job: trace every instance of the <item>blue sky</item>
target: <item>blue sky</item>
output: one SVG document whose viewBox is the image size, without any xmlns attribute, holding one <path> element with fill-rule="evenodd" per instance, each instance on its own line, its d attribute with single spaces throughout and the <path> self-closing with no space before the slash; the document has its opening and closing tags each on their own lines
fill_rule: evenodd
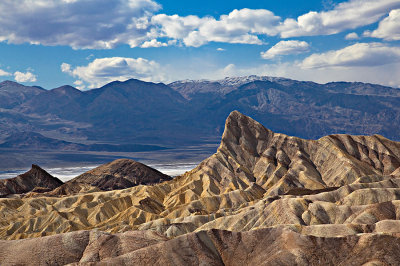
<svg viewBox="0 0 400 266">
<path fill-rule="evenodd" d="M 219 1 L 199 0 L 187 1 L 159 0 L 5 0 L 0 2 L 0 80 L 13 80 L 28 85 L 39 85 L 49 89 L 68 84 L 83 90 L 101 86 L 113 80 L 123 80 L 134 78 L 156 82 L 168 82 L 184 79 L 219 79 L 228 76 L 261 75 L 279 76 L 302 80 L 310 80 L 322 83 L 332 81 L 360 81 L 400 87 L 400 0 L 363 0 L 333 1 L 327 0 L 287 1 Z"/>
</svg>

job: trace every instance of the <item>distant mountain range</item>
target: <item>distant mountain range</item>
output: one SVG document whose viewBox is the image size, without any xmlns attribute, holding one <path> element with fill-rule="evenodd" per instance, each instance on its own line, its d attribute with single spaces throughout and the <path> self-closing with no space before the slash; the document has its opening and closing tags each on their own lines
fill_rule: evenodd
<svg viewBox="0 0 400 266">
<path fill-rule="evenodd" d="M 32 136 L 36 136 L 33 148 L 56 149 L 60 147 L 70 149 L 97 149 L 94 145 L 146 144 L 153 145 L 176 146 L 217 142 L 222 132 L 225 119 L 231 111 L 237 110 L 256 119 L 274 131 L 309 139 L 315 139 L 325 135 L 340 133 L 369 135 L 378 134 L 400 141 L 400 89 L 365 83 L 335 82 L 324 84 L 271 77 L 248 76 L 229 78 L 215 81 L 201 80 L 191 80 L 179 81 L 168 84 L 145 82 L 133 79 L 122 82 L 116 81 L 99 88 L 83 92 L 69 85 L 49 90 L 38 87 L 30 87 L 9 81 L 0 82 L 0 143 L 3 148 L 25 148 L 32 143 Z M 115 147 L 100 148 L 96 150 L 108 150 Z"/>
</svg>

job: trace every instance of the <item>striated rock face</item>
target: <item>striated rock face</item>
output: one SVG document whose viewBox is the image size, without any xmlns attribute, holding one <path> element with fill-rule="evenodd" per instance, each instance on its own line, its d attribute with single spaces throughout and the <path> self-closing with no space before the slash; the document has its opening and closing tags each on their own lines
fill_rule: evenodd
<svg viewBox="0 0 400 266">
<path fill-rule="evenodd" d="M 194 169 L 174 179 L 152 185 L 140 185 L 140 182 L 156 183 L 145 178 L 133 180 L 127 177 L 136 170 L 134 161 L 118 160 L 85 173 L 71 182 L 81 193 L 57 198 L 57 193 L 21 199 L 0 199 L 0 238 L 5 239 L 16 239 L 36 237 L 96 228 L 115 241 L 127 235 L 134 238 L 151 230 L 158 241 L 135 250 L 118 246 L 108 251 L 98 251 L 109 245 L 88 241 L 94 245 L 88 249 L 84 241 L 78 255 L 90 250 L 94 254 L 112 254 L 107 256 L 91 255 L 90 260 L 84 255 L 77 256 L 65 263 L 77 263 L 96 262 L 112 264 L 197 264 L 201 262 L 212 265 L 275 264 L 327 265 L 346 264 L 375 264 L 380 265 L 393 264 L 400 259 L 398 251 L 400 231 L 400 144 L 377 135 L 371 136 L 332 135 L 316 140 L 306 140 L 272 132 L 254 120 L 235 111 L 228 117 L 220 146 L 217 152 Z M 65 242 L 64 238 L 89 237 L 96 232 L 83 231 L 44 238 L 11 242 L 14 248 L 30 241 L 54 241 Z M 119 185 L 125 179 L 138 185 L 127 189 L 107 191 L 96 191 L 96 184 L 107 184 L 113 175 Z"/>
<path fill-rule="evenodd" d="M 151 231 L 134 231 L 117 234 L 110 234 L 97 231 L 81 231 L 40 238 L 8 241 L 0 241 L 0 256 L 4 265 L 19 265 L 28 263 L 32 265 L 179 265 L 397 265 L 400 254 L 400 238 L 398 234 L 379 234 L 373 233 L 331 238 L 302 235 L 285 226 L 278 228 L 261 229 L 247 232 L 232 232 L 220 230 L 211 230 L 192 233 L 172 239 L 168 239 Z"/>
<path fill-rule="evenodd" d="M 37 197 L 55 197 L 70 196 L 78 194 L 96 192 L 103 191 L 97 187 L 93 186 L 89 184 L 74 182 L 68 182 L 52 190 L 47 190 L 43 191 L 34 190 L 24 195 L 24 198 Z"/>
<path fill-rule="evenodd" d="M 119 159 L 100 166 L 94 169 L 84 173 L 68 182 L 66 183 L 78 183 L 87 184 L 101 189 L 102 190 L 107 190 L 122 189 L 144 184 L 154 184 L 162 182 L 162 181 L 171 180 L 171 177 L 143 164 L 130 159 Z"/>
<path fill-rule="evenodd" d="M 0 197 L 5 197 L 11 194 L 20 194 L 29 192 L 34 190 L 38 192 L 42 192 L 52 190 L 62 185 L 64 183 L 57 178 L 50 175 L 44 170 L 38 166 L 33 164 L 31 170 L 14 178 L 6 179 L 0 179 Z"/>
</svg>

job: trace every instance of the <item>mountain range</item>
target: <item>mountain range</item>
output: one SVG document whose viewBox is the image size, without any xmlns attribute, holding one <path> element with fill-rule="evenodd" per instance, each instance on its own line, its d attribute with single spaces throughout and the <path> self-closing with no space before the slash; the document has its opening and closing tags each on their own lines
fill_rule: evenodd
<svg viewBox="0 0 400 266">
<path fill-rule="evenodd" d="M 237 110 L 256 119 L 274 131 L 310 139 L 315 139 L 328 134 L 342 133 L 371 135 L 376 133 L 398 141 L 400 137 L 400 89 L 365 83 L 334 82 L 325 84 L 270 77 L 248 76 L 213 81 L 201 80 L 191 80 L 179 81 L 168 84 L 145 82 L 133 79 L 122 82 L 116 81 L 99 88 L 83 92 L 69 85 L 49 90 L 38 87 L 30 87 L 9 81 L 0 82 L 0 143 L 13 134 L 21 132 L 32 132 L 41 134 L 46 137 L 81 144 L 126 144 L 130 143 L 170 145 L 171 146 L 208 143 L 216 143 L 222 132 L 225 118 L 233 110 Z"/>
</svg>

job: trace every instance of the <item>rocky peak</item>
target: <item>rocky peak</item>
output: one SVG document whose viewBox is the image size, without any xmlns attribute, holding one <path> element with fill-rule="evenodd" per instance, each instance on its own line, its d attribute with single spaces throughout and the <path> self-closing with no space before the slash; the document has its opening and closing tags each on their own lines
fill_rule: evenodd
<svg viewBox="0 0 400 266">
<path fill-rule="evenodd" d="M 67 183 L 72 183 L 74 182 L 88 184 L 99 188 L 103 190 L 120 189 L 134 186 L 142 184 L 156 184 L 171 179 L 171 177 L 141 163 L 130 159 L 118 159 L 108 163 L 104 164 L 77 177 Z"/>
<path fill-rule="evenodd" d="M 222 137 L 221 144 L 218 150 L 228 152 L 232 152 L 235 154 L 250 154 L 253 156 L 258 157 L 265 149 L 268 143 L 268 140 L 272 137 L 274 133 L 266 128 L 256 121 L 249 117 L 235 110 L 236 111 L 231 112 L 226 120 L 224 132 Z"/>
<path fill-rule="evenodd" d="M 225 86 L 233 86 L 237 87 L 245 84 L 248 83 L 256 81 L 265 81 L 276 82 L 290 80 L 284 78 L 278 77 L 262 76 L 252 75 L 248 75 L 250 76 L 234 77 L 227 77 L 221 80 L 216 81 Z"/>
<path fill-rule="evenodd" d="M 24 181 L 32 183 L 35 187 L 42 187 L 49 188 L 53 189 L 63 184 L 63 182 L 57 178 L 52 176 L 46 171 L 39 166 L 33 163 L 31 169 L 27 172 L 15 178 L 18 178 Z"/>
<path fill-rule="evenodd" d="M 40 167 L 38 165 L 32 164 L 32 168 L 25 173 L 13 178 L 8 179 L 0 180 L 0 196 L 6 196 L 12 194 L 20 194 L 29 192 L 33 190 L 38 187 L 47 189 L 51 189 L 51 190 L 60 186 L 64 183 L 57 178 L 52 176 Z"/>
</svg>

